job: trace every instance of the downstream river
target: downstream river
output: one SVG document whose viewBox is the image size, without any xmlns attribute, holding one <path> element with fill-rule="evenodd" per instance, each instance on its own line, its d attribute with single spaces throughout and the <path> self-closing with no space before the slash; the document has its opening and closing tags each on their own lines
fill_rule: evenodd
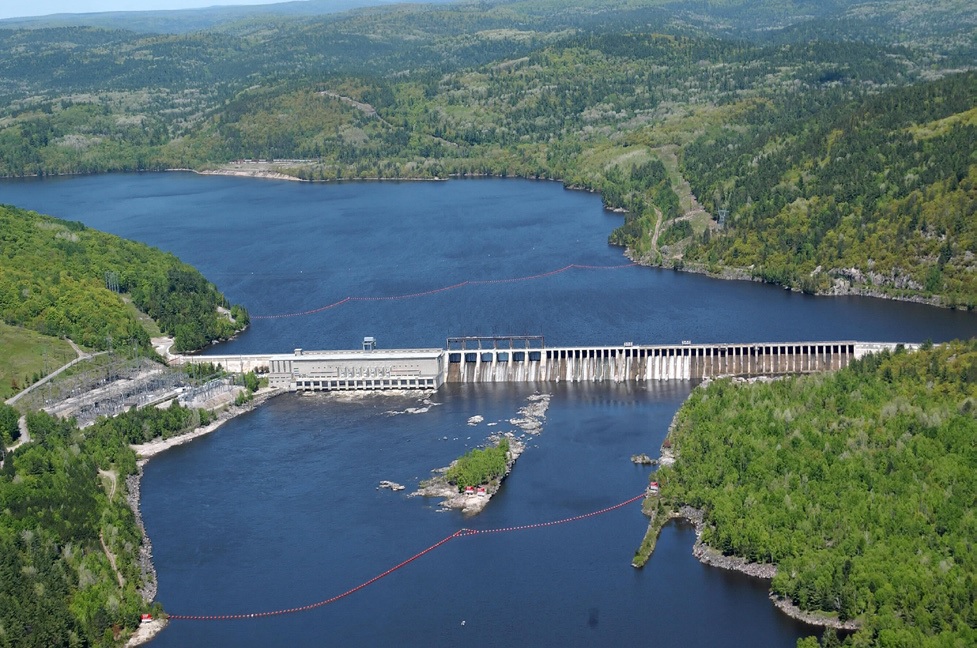
<svg viewBox="0 0 977 648">
<path fill-rule="evenodd" d="M 72 220 L 160 247 L 194 265 L 255 318 L 243 336 L 211 350 L 216 353 L 277 352 L 304 349 L 356 348 L 370 334 L 384 347 L 441 347 L 449 335 L 543 335 L 549 345 L 643 343 L 847 340 L 936 342 L 977 333 L 977 315 L 867 298 L 814 298 L 751 282 L 724 282 L 693 275 L 631 266 L 605 239 L 622 217 L 602 211 L 598 196 L 565 190 L 555 183 L 507 180 L 319 185 L 170 173 L 0 182 L 0 201 Z M 635 452 L 656 455 L 672 416 L 694 384 L 447 386 L 424 403 L 418 395 L 374 395 L 356 398 L 282 396 L 190 444 L 172 450 L 150 461 L 143 482 L 143 511 L 159 574 L 159 599 L 171 614 L 249 614 L 314 604 L 353 588 L 462 528 L 491 529 L 558 520 L 609 507 L 642 493 L 650 472 L 628 461 Z M 445 646 L 718 646 L 789 646 L 815 629 L 789 620 L 769 604 L 766 582 L 701 566 L 689 553 L 695 534 L 682 524 L 666 526 L 654 557 L 642 571 L 629 566 L 647 524 L 636 503 L 599 516 L 544 528 L 458 537 L 348 598 L 304 612 L 236 621 L 174 621 L 154 646 Z M 553 394 L 544 424 L 485 513 L 471 519 L 439 510 L 435 502 L 405 496 L 432 471 L 502 430 L 537 389 Z M 404 483 L 408 491 L 377 490 L 380 479 Z"/>
</svg>

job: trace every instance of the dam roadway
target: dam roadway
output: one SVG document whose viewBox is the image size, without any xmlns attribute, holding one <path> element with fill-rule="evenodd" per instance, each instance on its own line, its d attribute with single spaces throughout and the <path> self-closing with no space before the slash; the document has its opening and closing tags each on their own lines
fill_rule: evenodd
<svg viewBox="0 0 977 648">
<path fill-rule="evenodd" d="M 365 340 L 363 350 L 307 351 L 299 348 L 288 354 L 178 356 L 170 364 L 213 363 L 231 372 L 255 372 L 267 375 L 271 387 L 292 391 L 369 391 L 374 390 L 437 389 L 446 383 L 564 382 L 626 382 L 713 379 L 723 377 L 748 377 L 814 373 L 840 369 L 866 354 L 904 347 L 911 350 L 919 345 L 854 341 L 709 344 L 639 345 L 628 342 L 615 346 L 546 347 L 542 337 L 528 336 L 448 338 L 447 348 L 411 349 L 377 349 Z"/>
</svg>

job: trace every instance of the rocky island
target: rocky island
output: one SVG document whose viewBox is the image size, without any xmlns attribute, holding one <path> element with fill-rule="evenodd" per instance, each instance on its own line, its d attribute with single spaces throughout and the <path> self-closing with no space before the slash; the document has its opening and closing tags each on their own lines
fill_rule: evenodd
<svg viewBox="0 0 977 648">
<path fill-rule="evenodd" d="M 528 404 L 519 410 L 519 415 L 508 422 L 523 432 L 519 436 L 513 431 L 494 434 L 488 437 L 486 447 L 470 451 L 446 467 L 434 470 L 430 479 L 422 481 L 418 489 L 410 496 L 438 497 L 443 498 L 441 506 L 447 509 L 460 509 L 465 515 L 473 515 L 482 511 L 499 488 L 526 447 L 525 439 L 527 435 L 538 435 L 542 429 L 542 424 L 550 399 L 550 394 L 534 394 L 528 398 Z M 484 419 L 480 416 L 473 416 L 468 421 L 468 425 L 476 425 Z"/>
</svg>

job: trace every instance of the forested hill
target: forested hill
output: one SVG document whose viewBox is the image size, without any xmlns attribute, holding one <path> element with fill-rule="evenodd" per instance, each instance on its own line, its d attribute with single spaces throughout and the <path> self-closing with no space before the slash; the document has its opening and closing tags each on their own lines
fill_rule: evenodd
<svg viewBox="0 0 977 648">
<path fill-rule="evenodd" d="M 149 611 L 159 617 L 162 607 L 143 598 L 144 588 L 155 592 L 155 579 L 146 575 L 140 549 L 144 537 L 127 500 L 132 482 L 128 478 L 137 472 L 135 452 L 128 446 L 156 436 L 168 437 L 194 429 L 209 417 L 209 413 L 180 407 L 175 401 L 165 409 L 149 406 L 138 411 L 134 408 L 113 418 L 100 418 L 93 426 L 80 430 L 72 420 L 62 420 L 40 411 L 26 415 L 32 441 L 5 456 L 0 469 L 0 612 L 0 646 L 38 648 L 121 647 L 140 624 L 140 614 Z M 19 412 L 0 402 L 0 425 L 12 418 L 15 428 Z"/>
<path fill-rule="evenodd" d="M 92 26 L 108 29 L 121 29 L 152 33 L 184 33 L 220 27 L 265 16 L 280 18 L 303 16 L 316 16 L 342 12 L 357 8 L 399 3 L 400 0 L 289 0 L 265 5 L 218 5 L 194 9 L 122 11 L 76 14 L 65 13 L 45 16 L 17 18 L 0 20 L 0 29 L 37 28 Z M 452 0 L 428 0 L 428 2 L 449 2 Z"/>
<path fill-rule="evenodd" d="M 714 212 L 725 207 L 731 212 L 725 231 L 696 240 L 684 250 L 684 263 L 749 267 L 756 277 L 813 292 L 848 291 L 852 286 L 898 296 L 941 294 L 947 303 L 973 309 L 977 301 L 977 74 L 969 73 L 880 93 L 853 104 L 818 110 L 792 99 L 758 105 L 744 119 L 723 125 L 691 143 L 682 154 L 682 171 L 707 209 Z"/>
<path fill-rule="evenodd" d="M 27 327 L 51 336 L 66 336 L 80 344 L 98 349 L 135 344 L 147 348 L 149 338 L 128 301 L 153 318 L 164 332 L 175 337 L 175 346 L 180 350 L 196 350 L 212 341 L 229 337 L 248 324 L 247 312 L 239 306 L 229 307 L 222 295 L 193 268 L 180 262 L 176 257 L 145 245 L 87 228 L 81 223 L 66 221 L 11 207 L 0 205 L 0 319 L 9 324 Z M 222 315 L 218 307 L 228 307 Z"/>
<path fill-rule="evenodd" d="M 836 373 L 748 385 L 722 380 L 695 391 L 677 414 L 669 439 L 678 457 L 674 466 L 659 470 L 660 506 L 665 510 L 687 504 L 705 511 L 704 542 L 726 554 L 778 565 L 770 589 L 805 610 L 816 610 L 841 620 L 858 619 L 862 628 L 844 642 L 851 646 L 971 646 L 977 644 L 977 546 L 977 451 L 977 340 L 915 351 L 871 355 Z"/>
<path fill-rule="evenodd" d="M 166 409 L 151 406 L 125 411 L 113 418 L 102 417 L 82 431 L 73 419 L 62 420 L 43 412 L 25 412 L 0 402 L 0 646 L 122 646 L 139 624 L 141 612 L 162 612 L 159 604 L 150 602 L 156 583 L 145 570 L 145 557 L 141 553 L 142 533 L 127 499 L 134 496 L 129 478 L 137 472 L 135 452 L 128 445 L 188 431 L 209 420 L 209 412 L 188 410 L 174 402 Z M 0 320 L 52 336 L 66 336 L 89 348 L 148 346 L 149 337 L 136 308 L 148 314 L 187 351 L 237 332 L 249 322 L 244 308 L 227 306 L 223 296 L 194 269 L 170 254 L 71 222 L 0 204 Z M 1 372 L 16 391 L 18 377 L 9 372 L 9 330 L 0 346 Z M 18 421 L 23 412 L 30 441 L 7 448 L 22 434 Z M 24 337 L 39 356 L 37 335 Z"/>
<path fill-rule="evenodd" d="M 627 209 L 629 218 L 611 239 L 643 262 L 762 279 L 813 292 L 855 292 L 916 299 L 968 308 L 977 305 L 973 198 L 975 100 L 973 63 L 977 58 L 977 5 L 959 0 L 873 2 L 753 0 L 683 3 L 660 0 L 528 0 L 380 7 L 333 15 L 254 14 L 207 30 L 158 35 L 86 26 L 0 29 L 0 176 L 185 168 L 287 173 L 310 180 L 498 175 L 557 178 L 572 186 L 602 191 L 608 207 Z"/>
</svg>

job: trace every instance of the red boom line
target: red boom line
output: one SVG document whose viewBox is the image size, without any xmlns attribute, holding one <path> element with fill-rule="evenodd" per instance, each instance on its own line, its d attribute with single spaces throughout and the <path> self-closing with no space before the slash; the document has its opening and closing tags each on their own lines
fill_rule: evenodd
<svg viewBox="0 0 977 648">
<path fill-rule="evenodd" d="M 642 494 L 612 506 L 585 514 L 553 521 L 520 526 L 481 530 L 463 528 L 376 576 L 342 593 L 325 600 L 303 606 L 272 611 L 218 615 L 187 615 L 173 614 L 166 617 L 171 620 L 214 621 L 253 619 L 291 614 L 308 611 L 339 601 L 369 586 L 399 570 L 428 553 L 459 537 L 493 533 L 511 532 L 553 526 L 577 521 L 601 515 L 624 507 L 646 496 Z"/>
<path fill-rule="evenodd" d="M 559 269 L 527 276 L 513 278 L 489 280 L 468 280 L 451 285 L 420 292 L 391 296 L 370 297 L 366 296 L 348 296 L 343 299 L 330 304 L 306 311 L 269 315 L 259 315 L 251 316 L 251 320 L 290 318 L 315 314 L 355 301 L 386 301 L 401 300 L 424 297 L 469 286 L 514 283 L 546 278 L 575 269 L 588 270 L 616 270 L 635 266 L 635 263 L 608 266 L 602 266 L 571 264 Z"/>
</svg>

